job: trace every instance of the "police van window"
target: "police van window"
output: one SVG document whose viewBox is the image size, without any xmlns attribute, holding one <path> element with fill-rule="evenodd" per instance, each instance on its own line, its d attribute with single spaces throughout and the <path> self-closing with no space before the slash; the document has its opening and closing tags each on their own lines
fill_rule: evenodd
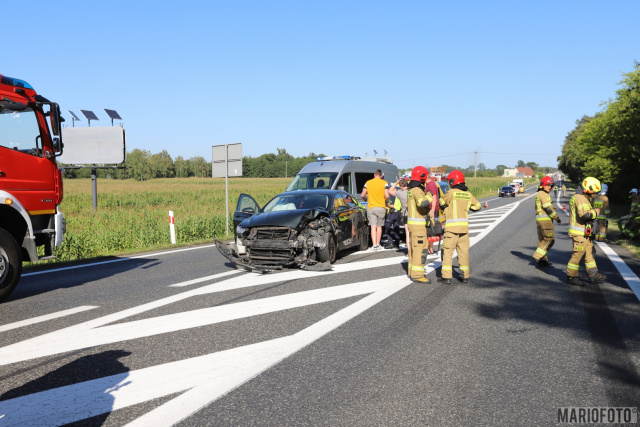
<svg viewBox="0 0 640 427">
<path fill-rule="evenodd" d="M 32 109 L 28 108 L 21 111 L 15 111 L 0 109 L 0 146 L 8 148 L 28 154 L 35 155 L 42 155 L 42 143 L 40 135 L 40 131 L 35 113 Z"/>
<path fill-rule="evenodd" d="M 347 192 L 348 193 L 352 193 L 351 173 L 345 173 L 339 176 L 335 187 L 334 188 L 342 190 Z"/>
<path fill-rule="evenodd" d="M 355 175 L 356 189 L 355 194 L 361 194 L 363 189 L 366 182 L 374 177 L 372 172 L 362 173 L 356 172 Z"/>
<path fill-rule="evenodd" d="M 292 182 L 287 188 L 286 191 L 298 190 L 299 189 L 316 189 L 323 188 L 327 189 L 331 187 L 337 176 L 337 173 L 302 173 L 297 175 Z"/>
</svg>

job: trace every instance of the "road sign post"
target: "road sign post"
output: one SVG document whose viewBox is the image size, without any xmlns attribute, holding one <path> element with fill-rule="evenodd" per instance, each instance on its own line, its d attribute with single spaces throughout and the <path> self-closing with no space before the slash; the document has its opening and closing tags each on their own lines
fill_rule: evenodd
<svg viewBox="0 0 640 427">
<path fill-rule="evenodd" d="M 212 177 L 225 177 L 226 220 L 226 235 L 229 236 L 229 206 L 228 183 L 228 177 L 237 177 L 242 176 L 242 143 L 236 143 L 234 144 L 228 144 L 212 146 Z"/>
</svg>

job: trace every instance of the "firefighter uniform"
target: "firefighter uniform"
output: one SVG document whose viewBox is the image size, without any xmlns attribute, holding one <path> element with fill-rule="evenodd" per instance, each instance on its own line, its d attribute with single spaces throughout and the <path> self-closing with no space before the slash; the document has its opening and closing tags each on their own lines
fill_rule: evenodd
<svg viewBox="0 0 640 427">
<path fill-rule="evenodd" d="M 555 242 L 555 235 L 553 221 L 560 223 L 560 219 L 554 208 L 550 195 L 541 184 L 538 189 L 535 199 L 536 220 L 537 232 L 538 246 L 533 256 L 534 261 L 541 266 L 551 265 L 547 258 L 547 254 Z"/>
<path fill-rule="evenodd" d="M 413 180 L 410 188 L 407 193 L 407 224 L 409 233 L 408 264 L 408 274 L 411 279 L 427 282 L 425 275 L 423 254 L 423 250 L 428 248 L 428 241 L 427 230 L 429 218 L 429 206 L 433 200 L 433 196 L 431 192 L 424 192 L 421 186 L 413 186 Z"/>
<path fill-rule="evenodd" d="M 600 212 L 596 218 L 597 220 L 597 232 L 595 238 L 598 241 L 606 242 L 607 224 L 607 219 L 611 218 L 611 214 L 610 210 L 608 197 L 604 194 L 594 195 L 593 202 L 594 208 L 599 208 Z"/>
<path fill-rule="evenodd" d="M 442 199 L 444 203 L 445 228 L 443 236 L 443 253 L 441 273 L 443 281 L 450 282 L 452 274 L 453 251 L 457 250 L 459 266 L 463 275 L 463 279 L 468 280 L 470 276 L 469 263 L 469 248 L 470 244 L 469 239 L 468 212 L 470 210 L 476 211 L 481 209 L 481 205 L 469 191 L 453 187 L 450 191 L 446 193 Z"/>
<path fill-rule="evenodd" d="M 584 187 L 580 186 L 570 200 L 570 218 L 568 234 L 573 240 L 573 253 L 567 267 L 567 284 L 581 285 L 578 275 L 579 267 L 582 260 L 584 258 L 589 281 L 593 283 L 598 283 L 604 281 L 604 276 L 598 273 L 596 262 L 593 253 L 593 240 L 595 231 L 592 227 L 592 222 L 598 215 L 598 211 L 593 209 L 591 203 L 590 198 L 588 194 L 583 193 Z M 592 178 L 588 178 L 583 181 L 587 183 L 590 179 L 595 181 L 598 185 L 594 192 L 598 192 L 600 189 L 599 181 Z"/>
</svg>

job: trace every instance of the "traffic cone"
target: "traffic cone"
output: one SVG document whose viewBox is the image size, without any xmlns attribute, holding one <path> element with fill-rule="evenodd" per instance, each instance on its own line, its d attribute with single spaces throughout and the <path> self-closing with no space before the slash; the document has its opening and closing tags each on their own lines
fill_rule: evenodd
<svg viewBox="0 0 640 427">
<path fill-rule="evenodd" d="M 566 205 L 563 201 L 562 208 L 564 210 L 566 210 Z"/>
<path fill-rule="evenodd" d="M 488 201 L 485 201 L 485 208 L 489 208 Z"/>
</svg>

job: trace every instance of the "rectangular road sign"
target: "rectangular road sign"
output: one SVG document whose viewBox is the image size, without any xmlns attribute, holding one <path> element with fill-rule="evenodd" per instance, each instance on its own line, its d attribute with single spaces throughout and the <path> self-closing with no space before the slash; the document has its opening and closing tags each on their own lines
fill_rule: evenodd
<svg viewBox="0 0 640 427">
<path fill-rule="evenodd" d="M 236 143 L 234 144 L 229 144 L 212 146 L 212 177 L 237 177 L 242 176 L 242 143 Z M 226 165 L 226 175 L 225 172 L 225 163 Z"/>
</svg>

